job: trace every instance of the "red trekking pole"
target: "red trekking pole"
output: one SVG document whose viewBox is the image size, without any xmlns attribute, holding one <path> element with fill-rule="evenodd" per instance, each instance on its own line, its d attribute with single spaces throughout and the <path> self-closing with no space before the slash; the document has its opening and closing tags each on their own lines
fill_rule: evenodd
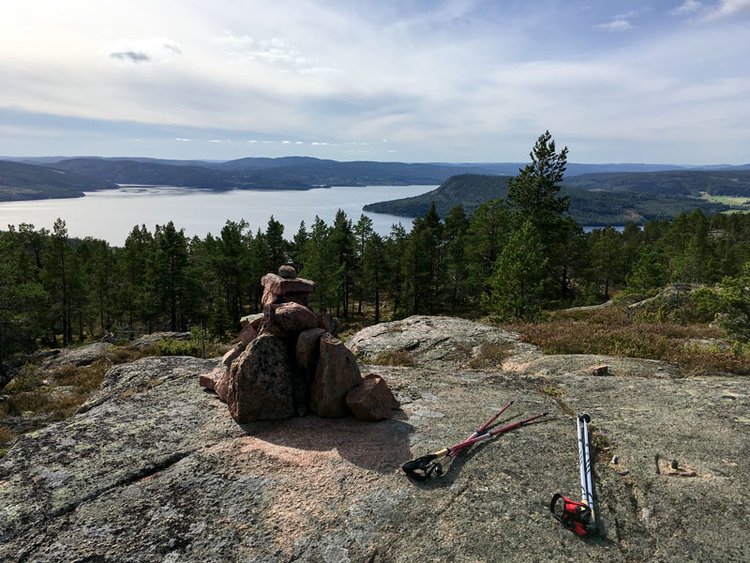
<svg viewBox="0 0 750 563">
<path fill-rule="evenodd" d="M 441 477 L 446 473 L 456 456 L 465 449 L 476 443 L 490 439 L 498 435 L 520 427 L 547 415 L 547 412 L 498 428 L 490 429 L 491 424 L 512 404 L 512 400 L 504 406 L 492 417 L 466 439 L 461 442 L 407 462 L 402 466 L 402 470 L 411 478 L 418 481 L 425 481 L 433 476 Z"/>
</svg>

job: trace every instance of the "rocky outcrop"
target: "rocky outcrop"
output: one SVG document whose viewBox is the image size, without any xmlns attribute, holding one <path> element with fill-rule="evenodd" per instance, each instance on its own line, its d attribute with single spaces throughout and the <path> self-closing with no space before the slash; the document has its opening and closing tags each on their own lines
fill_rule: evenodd
<svg viewBox="0 0 750 563">
<path fill-rule="evenodd" d="M 0 561 L 132 561 L 397 562 L 418 561 L 664 561 L 748 561 L 750 554 L 747 491 L 750 486 L 747 437 L 750 430 L 750 379 L 743 377 L 663 377 L 653 362 L 614 363 L 595 357 L 548 361 L 542 374 L 529 364 L 545 357 L 520 345 L 512 334 L 483 325 L 465 326 L 477 339 L 469 343 L 453 322 L 432 317 L 429 333 L 449 335 L 446 341 L 426 340 L 410 351 L 419 359 L 414 367 L 365 365 L 364 369 L 385 379 L 402 405 L 396 417 L 368 425 L 350 417 L 336 420 L 309 416 L 238 425 L 221 402 L 195 384 L 200 374 L 220 366 L 220 361 L 165 357 L 144 359 L 111 370 L 100 392 L 74 417 L 19 438 L 0 462 Z M 553 493 L 579 496 L 575 412 L 591 413 L 597 498 L 603 528 L 601 537 L 583 541 L 551 519 L 546 507 Z M 461 454 L 445 477 L 420 485 L 410 482 L 399 468 L 406 461 L 461 440 L 510 399 L 516 402 L 500 419 L 504 424 L 546 410 L 546 421 L 513 431 Z M 468 365 L 484 346 L 501 341 L 510 347 L 507 361 L 527 368 L 510 372 L 498 366 L 476 369 Z M 362 348 L 393 351 L 384 341 L 398 331 L 410 339 L 426 318 L 411 318 L 380 332 L 370 347 L 360 335 L 353 337 Z M 607 377 L 593 376 L 586 368 L 606 362 L 612 373 Z"/>
<path fill-rule="evenodd" d="M 130 343 L 130 347 L 140 350 L 151 348 L 156 346 L 161 342 L 165 340 L 172 340 L 185 341 L 190 340 L 192 336 L 190 332 L 168 332 L 157 332 L 141 336 L 137 338 Z"/>
<path fill-rule="evenodd" d="M 99 360 L 106 359 L 115 347 L 111 344 L 102 342 L 98 342 L 90 344 L 76 347 L 66 348 L 61 350 L 42 363 L 43 367 L 50 370 L 57 369 L 67 366 L 84 366 L 89 365 Z"/>
</svg>

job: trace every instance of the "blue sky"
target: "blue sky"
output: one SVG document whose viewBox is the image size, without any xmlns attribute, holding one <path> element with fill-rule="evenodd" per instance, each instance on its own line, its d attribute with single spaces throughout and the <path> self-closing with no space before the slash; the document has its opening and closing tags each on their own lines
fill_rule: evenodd
<svg viewBox="0 0 750 563">
<path fill-rule="evenodd" d="M 0 28 L 0 156 L 87 155 L 220 159 L 259 156 L 305 155 L 342 160 L 448 161 L 453 162 L 524 161 L 534 140 L 547 128 L 575 162 L 750 163 L 750 0 L 597 1 L 561 0 L 127 0 L 27 0 L 4 3 Z"/>
</svg>

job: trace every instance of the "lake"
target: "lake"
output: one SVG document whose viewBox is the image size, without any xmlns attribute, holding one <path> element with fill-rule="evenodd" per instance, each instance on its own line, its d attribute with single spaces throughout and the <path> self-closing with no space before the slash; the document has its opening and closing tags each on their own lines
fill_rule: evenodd
<svg viewBox="0 0 750 563">
<path fill-rule="evenodd" d="M 284 236 L 290 240 L 304 220 L 308 230 L 317 215 L 330 226 L 338 209 L 343 209 L 354 224 L 360 218 L 364 204 L 420 195 L 438 186 L 381 186 L 321 188 L 303 191 L 239 190 L 220 192 L 171 187 L 124 186 L 116 190 L 106 190 L 86 193 L 85 197 L 77 198 L 0 203 L 0 228 L 25 223 L 50 229 L 58 217 L 66 221 L 69 236 L 77 237 L 91 236 L 121 247 L 134 226 L 144 224 L 153 232 L 155 224 L 164 225 L 171 220 L 189 236 L 205 237 L 209 232 L 218 235 L 227 220 L 247 220 L 253 232 L 260 228 L 264 230 L 271 215 L 285 226 Z M 368 212 L 364 214 L 372 219 L 374 231 L 384 235 L 390 234 L 392 225 L 401 223 L 407 231 L 411 229 L 412 219 Z"/>
</svg>

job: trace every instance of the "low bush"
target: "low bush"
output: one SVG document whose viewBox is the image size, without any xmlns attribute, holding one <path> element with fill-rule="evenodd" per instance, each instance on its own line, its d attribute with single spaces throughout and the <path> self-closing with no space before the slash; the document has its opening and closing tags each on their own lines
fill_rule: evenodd
<svg viewBox="0 0 750 563">
<path fill-rule="evenodd" d="M 743 347 L 723 348 L 718 346 L 714 349 L 689 345 L 690 339 L 726 339 L 725 331 L 702 324 L 683 324 L 672 322 L 649 322 L 631 319 L 623 308 L 608 307 L 591 311 L 558 312 L 549 322 L 537 324 L 518 324 L 511 327 L 522 335 L 523 340 L 538 346 L 547 354 L 598 354 L 653 359 L 684 365 L 689 374 L 714 374 L 725 372 L 740 374 L 750 374 L 750 355 Z"/>
</svg>

